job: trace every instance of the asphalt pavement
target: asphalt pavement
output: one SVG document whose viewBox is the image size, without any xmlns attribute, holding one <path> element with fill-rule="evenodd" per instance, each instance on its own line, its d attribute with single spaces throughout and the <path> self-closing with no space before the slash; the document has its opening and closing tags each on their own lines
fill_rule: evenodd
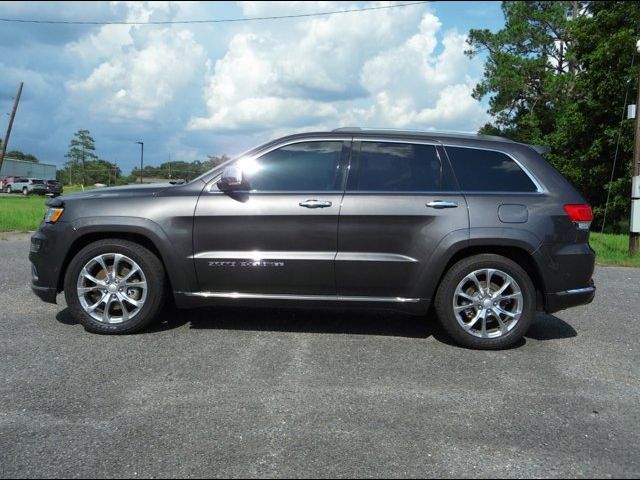
<svg viewBox="0 0 640 480">
<path fill-rule="evenodd" d="M 0 477 L 10 477 L 534 477 L 640 477 L 640 269 L 598 268 L 595 277 L 598 290 L 594 304 L 538 317 L 524 341 L 513 350 L 493 352 L 472 351 L 451 345 L 432 319 L 377 312 L 223 309 L 180 311 L 168 308 L 159 323 L 140 335 L 100 336 L 87 333 L 70 316 L 61 294 L 58 306 L 43 303 L 29 290 L 28 235 L 0 234 Z"/>
</svg>

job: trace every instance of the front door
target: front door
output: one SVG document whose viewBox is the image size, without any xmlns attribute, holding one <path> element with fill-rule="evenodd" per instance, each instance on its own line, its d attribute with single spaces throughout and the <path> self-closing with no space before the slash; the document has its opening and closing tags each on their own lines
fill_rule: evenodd
<svg viewBox="0 0 640 480">
<path fill-rule="evenodd" d="M 196 209 L 194 223 L 194 262 L 201 291 L 221 296 L 306 295 L 336 296 L 334 261 L 337 249 L 337 228 L 342 197 L 347 143 L 342 141 L 319 141 L 305 140 L 277 147 L 257 156 L 238 160 L 248 183 L 246 191 L 223 193 L 215 186 L 216 179 L 203 190 Z"/>
</svg>

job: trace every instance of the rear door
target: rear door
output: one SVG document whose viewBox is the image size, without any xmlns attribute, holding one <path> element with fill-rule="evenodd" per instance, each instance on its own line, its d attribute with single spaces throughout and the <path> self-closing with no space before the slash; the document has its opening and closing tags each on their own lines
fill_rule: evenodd
<svg viewBox="0 0 640 480">
<path fill-rule="evenodd" d="M 459 193 L 444 154 L 438 144 L 413 140 L 359 139 L 354 140 L 347 186 L 340 215 L 338 250 L 336 261 L 336 272 L 338 295 L 348 297 L 368 297 L 377 301 L 414 301 L 424 296 L 419 280 L 425 273 L 426 266 L 435 248 L 446 235 L 457 230 L 468 230 L 468 214 L 464 196 Z"/>
<path fill-rule="evenodd" d="M 249 190 L 224 193 L 218 190 L 214 179 L 201 195 L 196 208 L 194 223 L 194 262 L 201 291 L 208 292 L 213 296 L 248 296 L 253 297 L 318 295 L 336 297 L 334 261 L 337 250 L 338 216 L 343 193 L 346 158 L 349 143 L 341 140 L 301 140 L 280 146 L 254 157 L 240 159 L 242 170 L 250 185 Z"/>
</svg>

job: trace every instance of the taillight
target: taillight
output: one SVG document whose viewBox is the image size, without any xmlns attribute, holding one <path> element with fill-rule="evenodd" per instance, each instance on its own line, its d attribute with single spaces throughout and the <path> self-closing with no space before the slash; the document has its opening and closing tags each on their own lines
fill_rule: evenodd
<svg viewBox="0 0 640 480">
<path fill-rule="evenodd" d="M 593 214 L 591 206 L 587 204 L 564 204 L 564 209 L 567 214 L 569 218 L 579 229 L 583 230 L 587 230 L 590 228 L 593 218 Z"/>
</svg>

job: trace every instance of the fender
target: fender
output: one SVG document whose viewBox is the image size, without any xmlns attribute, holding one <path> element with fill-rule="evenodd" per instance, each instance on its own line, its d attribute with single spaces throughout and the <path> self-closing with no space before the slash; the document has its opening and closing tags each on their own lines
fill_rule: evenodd
<svg viewBox="0 0 640 480">
<path fill-rule="evenodd" d="M 193 291 L 198 289 L 195 283 L 195 274 L 193 262 L 189 257 L 192 253 L 192 228 L 178 230 L 179 234 L 170 240 L 164 229 L 157 223 L 147 218 L 126 216 L 100 216 L 98 217 L 84 217 L 73 220 L 72 225 L 78 239 L 91 234 L 99 234 L 104 238 L 108 238 L 109 234 L 136 234 L 147 238 L 157 249 L 165 266 L 167 273 L 170 278 L 170 283 L 174 291 Z"/>
<path fill-rule="evenodd" d="M 540 247 L 542 246 L 542 240 L 529 231 L 510 228 L 472 228 L 468 230 L 458 230 L 450 233 L 441 240 L 427 263 L 420 273 L 416 283 L 416 297 L 432 299 L 448 264 L 455 255 L 465 249 L 476 247 L 513 247 L 523 250 L 531 256 L 537 266 L 541 271 L 546 263 L 544 254 Z"/>
</svg>

